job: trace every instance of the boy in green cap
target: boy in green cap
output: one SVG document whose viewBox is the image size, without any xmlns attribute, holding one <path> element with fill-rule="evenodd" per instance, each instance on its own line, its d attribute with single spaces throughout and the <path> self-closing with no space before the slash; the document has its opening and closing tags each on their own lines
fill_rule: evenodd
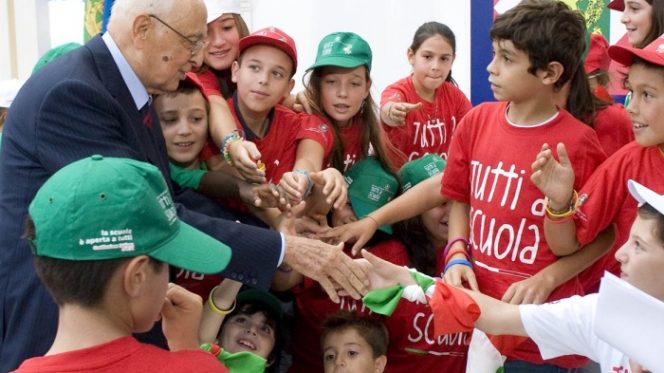
<svg viewBox="0 0 664 373">
<path fill-rule="evenodd" d="M 201 312 L 201 298 L 168 281 L 170 265 L 201 273 L 218 273 L 228 264 L 231 255 L 229 247 L 179 220 L 167 186 L 158 168 L 146 163 L 122 158 L 107 158 L 96 155 L 67 165 L 52 176 L 37 193 L 29 208 L 30 219 L 26 236 L 32 241 L 36 257 L 35 264 L 38 274 L 59 307 L 59 320 L 56 338 L 46 356 L 27 359 L 16 372 L 58 371 L 95 372 L 140 371 L 147 372 L 189 372 L 193 366 L 205 372 L 227 372 L 211 355 L 198 349 L 199 343 L 197 333 Z M 148 331 L 159 318 L 171 352 L 137 342 L 130 334 Z"/>
</svg>

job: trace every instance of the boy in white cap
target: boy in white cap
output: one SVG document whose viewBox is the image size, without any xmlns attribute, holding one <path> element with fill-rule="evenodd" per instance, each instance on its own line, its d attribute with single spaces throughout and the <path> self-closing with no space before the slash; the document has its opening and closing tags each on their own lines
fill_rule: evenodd
<svg viewBox="0 0 664 373">
<path fill-rule="evenodd" d="M 39 190 L 29 208 L 30 219 L 26 236 L 31 239 L 36 256 L 35 264 L 38 274 L 59 307 L 59 320 L 56 338 L 46 356 L 27 359 L 16 372 L 56 371 L 61 372 L 105 372 L 132 371 L 155 372 L 189 372 L 193 366 L 205 372 L 227 372 L 213 356 L 199 349 L 198 330 L 201 314 L 201 298 L 168 281 L 170 265 L 202 273 L 218 273 L 226 267 L 231 255 L 229 247 L 179 220 L 166 183 L 159 169 L 149 164 L 123 158 L 107 158 L 95 155 L 67 165 L 52 176 Z M 136 341 L 130 334 L 149 330 L 160 319 L 171 352 Z"/>
</svg>

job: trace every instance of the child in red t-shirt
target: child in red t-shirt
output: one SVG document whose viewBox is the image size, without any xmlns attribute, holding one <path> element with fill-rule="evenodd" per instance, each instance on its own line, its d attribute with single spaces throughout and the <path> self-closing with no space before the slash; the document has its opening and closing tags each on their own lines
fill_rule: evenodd
<svg viewBox="0 0 664 373">
<path fill-rule="evenodd" d="M 419 27 L 415 33 L 412 43 L 407 52 L 409 62 L 413 69 L 413 73 L 389 86 L 382 92 L 380 116 L 386 132 L 392 144 L 406 155 L 406 160 L 392 158 L 398 168 L 406 161 L 418 158 L 428 153 L 435 153 L 446 159 L 452 136 L 459 122 L 471 107 L 470 102 L 457 86 L 451 74 L 452 65 L 455 59 L 456 45 L 455 36 L 451 29 L 445 25 L 437 22 L 428 22 Z"/>
<path fill-rule="evenodd" d="M 294 171 L 296 176 L 291 175 L 306 186 L 306 190 L 292 198 L 293 205 L 305 198 L 314 186 L 314 182 L 321 184 L 323 193 L 327 192 L 326 198 L 333 204 L 339 205 L 345 203 L 346 191 L 341 173 L 334 169 L 329 168 L 321 171 L 324 159 L 331 150 L 332 144 L 326 135 L 327 125 L 317 118 L 310 115 L 296 113 L 278 104 L 292 89 L 294 82 L 292 78 L 297 66 L 297 55 L 293 39 L 282 31 L 271 26 L 251 34 L 240 41 L 240 57 L 232 66 L 232 80 L 237 83 L 237 90 L 234 96 L 227 101 L 237 125 L 237 132 L 223 140 L 224 156 L 228 161 L 228 147 L 243 137 L 254 143 L 261 154 L 261 160 L 264 164 L 264 174 L 268 182 L 278 183 L 284 173 Z M 270 225 L 277 226 L 276 222 L 282 215 L 277 211 L 273 211 Z"/>
<path fill-rule="evenodd" d="M 627 240 L 630 222 L 638 206 L 629 196 L 626 186 L 628 179 L 632 179 L 659 193 L 664 192 L 664 180 L 661 176 L 664 170 L 664 123 L 662 110 L 664 83 L 664 55 L 660 46 L 664 43 L 664 37 L 660 37 L 644 49 L 615 46 L 609 47 L 609 54 L 616 61 L 629 67 L 628 87 L 632 97 L 627 108 L 632 120 L 636 141 L 625 146 L 604 162 L 584 184 L 582 188 L 577 189 L 575 180 L 574 163 L 567 155 L 568 143 L 558 144 L 557 149 L 560 162 L 555 160 L 548 145 L 544 145 L 533 166 L 533 181 L 549 199 L 548 208 L 556 213 L 545 218 L 545 234 L 552 247 L 564 248 L 571 253 L 591 243 L 599 233 L 611 227 L 615 230 L 615 245 L 608 243 L 594 249 L 596 256 L 614 252 Z M 611 260 L 612 255 L 606 255 L 584 273 L 584 284 L 594 290 L 604 269 L 618 274 L 619 266 Z M 581 255 L 581 251 L 570 256 Z M 578 194 L 572 191 L 579 190 Z"/>
<path fill-rule="evenodd" d="M 179 220 L 169 189 L 159 169 L 149 164 L 125 158 L 104 158 L 98 154 L 64 166 L 44 183 L 30 205 L 27 237 L 34 243 L 36 272 L 59 307 L 58 332 L 46 356 L 31 358 L 23 362 L 16 372 L 164 372 L 188 372 L 192 371 L 227 372 L 209 353 L 201 351 L 197 332 L 201 315 L 201 298 L 169 281 L 169 265 L 203 273 L 218 273 L 226 267 L 231 255 L 229 247 Z M 149 331 L 160 318 L 170 351 L 138 342 L 131 334 Z M 191 255 L 181 255 L 185 249 Z"/>
<path fill-rule="evenodd" d="M 577 278 L 556 278 L 544 270 L 557 261 L 560 254 L 544 241 L 544 196 L 528 179 L 533 156 L 539 153 L 541 142 L 570 142 L 579 186 L 605 158 L 594 130 L 554 105 L 553 95 L 581 68 L 581 57 L 585 49 L 585 23 L 582 16 L 561 2 L 542 2 L 524 2 L 497 17 L 491 31 L 494 57 L 487 68 L 492 91 L 499 102 L 481 104 L 468 113 L 458 127 L 453 138 L 442 184 L 442 193 L 453 201 L 450 213 L 449 232 L 453 252 L 443 279 L 454 285 L 465 284 L 490 296 L 512 303 L 539 303 L 583 293 Z M 535 345 L 529 339 L 509 353 L 506 368 L 526 366 L 531 370 L 549 369 L 553 366 L 572 368 L 583 366 L 587 359 L 572 356 L 544 362 Z M 546 30 L 559 30 L 553 35 Z M 473 262 L 466 260 L 469 254 Z"/>
</svg>

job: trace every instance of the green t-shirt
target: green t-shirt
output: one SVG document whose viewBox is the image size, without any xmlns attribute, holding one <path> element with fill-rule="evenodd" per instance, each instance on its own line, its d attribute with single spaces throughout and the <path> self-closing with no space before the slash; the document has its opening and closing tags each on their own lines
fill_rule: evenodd
<svg viewBox="0 0 664 373">
<path fill-rule="evenodd" d="M 181 167 L 169 162 L 169 166 L 171 175 L 171 179 L 179 185 L 184 188 L 188 188 L 198 190 L 200 185 L 200 182 L 204 174 L 208 172 L 207 167 L 205 163 L 201 163 L 200 169 L 189 169 Z"/>
</svg>

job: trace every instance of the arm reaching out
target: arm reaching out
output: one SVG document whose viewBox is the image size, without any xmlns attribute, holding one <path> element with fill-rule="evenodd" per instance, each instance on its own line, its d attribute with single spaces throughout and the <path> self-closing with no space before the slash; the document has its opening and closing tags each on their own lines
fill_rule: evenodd
<svg viewBox="0 0 664 373">
<path fill-rule="evenodd" d="M 437 281 L 436 286 L 443 286 L 448 287 L 448 292 L 463 291 L 471 297 L 477 304 L 481 311 L 479 317 L 475 322 L 475 327 L 490 334 L 505 334 L 521 336 L 527 336 L 521 320 L 518 306 L 505 303 L 475 291 L 450 286 Z M 370 290 L 384 289 L 398 284 L 405 285 L 411 285 L 416 284 L 410 274 L 410 270 L 404 267 L 398 266 L 382 259 L 363 249 L 362 255 L 368 263 L 368 270 L 370 282 Z M 434 317 L 447 317 L 446 315 L 434 314 Z"/>
</svg>

